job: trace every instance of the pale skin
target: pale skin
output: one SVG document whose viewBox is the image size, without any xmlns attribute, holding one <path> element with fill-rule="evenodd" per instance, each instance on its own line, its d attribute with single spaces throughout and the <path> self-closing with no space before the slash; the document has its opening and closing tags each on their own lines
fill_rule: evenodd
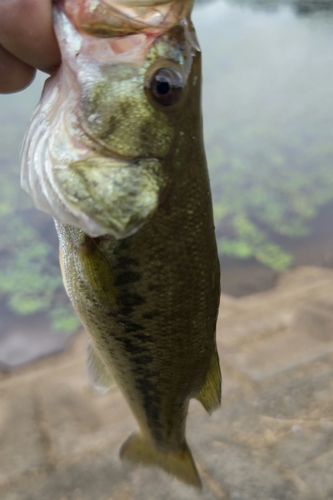
<svg viewBox="0 0 333 500">
<path fill-rule="evenodd" d="M 52 18 L 52 0 L 0 0 L 0 93 L 13 93 L 24 89 L 33 81 L 37 69 L 50 74 L 60 65 L 60 52 L 53 29 Z"/>
</svg>

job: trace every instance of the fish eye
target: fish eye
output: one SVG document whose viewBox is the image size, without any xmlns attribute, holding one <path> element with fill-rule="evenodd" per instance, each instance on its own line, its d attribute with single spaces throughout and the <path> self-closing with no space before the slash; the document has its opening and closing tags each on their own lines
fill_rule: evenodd
<svg viewBox="0 0 333 500">
<path fill-rule="evenodd" d="M 181 97 L 183 92 L 183 88 L 184 84 L 182 76 L 179 72 L 172 68 L 162 68 L 154 72 L 150 79 L 149 85 L 149 89 L 152 97 L 156 102 L 164 106 L 171 106 L 175 104 L 179 101 Z"/>
</svg>

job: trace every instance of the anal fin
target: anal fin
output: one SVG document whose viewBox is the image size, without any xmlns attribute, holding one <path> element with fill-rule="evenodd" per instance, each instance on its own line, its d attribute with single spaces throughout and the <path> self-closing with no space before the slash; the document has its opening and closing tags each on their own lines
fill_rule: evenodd
<svg viewBox="0 0 333 500">
<path fill-rule="evenodd" d="M 219 359 L 217 351 L 215 351 L 211 359 L 209 367 L 204 384 L 199 392 L 195 397 L 204 407 L 209 414 L 213 413 L 221 404 L 221 384 L 222 380 L 219 363 Z"/>
<path fill-rule="evenodd" d="M 115 383 L 112 376 L 108 371 L 104 363 L 98 354 L 90 341 L 89 340 L 87 352 L 86 367 L 86 372 L 88 381 L 93 388 L 98 392 L 102 394 L 106 393 Z"/>
<path fill-rule="evenodd" d="M 122 446 L 120 452 L 120 458 L 128 461 L 136 465 L 151 466 L 157 466 L 161 468 L 178 479 L 199 489 L 202 487 L 201 481 L 198 473 L 190 450 L 188 446 L 185 442 L 179 451 L 168 453 L 164 453 L 154 448 L 152 444 L 145 439 L 140 433 L 132 434 Z"/>
</svg>

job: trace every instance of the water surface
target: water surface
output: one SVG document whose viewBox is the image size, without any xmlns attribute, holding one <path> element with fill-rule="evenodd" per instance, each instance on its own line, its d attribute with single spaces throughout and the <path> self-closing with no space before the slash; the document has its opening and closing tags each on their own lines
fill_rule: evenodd
<svg viewBox="0 0 333 500">
<path fill-rule="evenodd" d="M 294 255 L 294 263 L 327 265 L 333 261 L 329 249 L 333 246 L 331 221 L 333 189 L 333 85 L 333 54 L 331 49 L 333 40 L 332 2 L 313 2 L 231 1 L 203 2 L 193 15 L 203 53 L 203 103 L 205 140 L 212 185 L 217 233 L 221 254 L 227 254 L 231 259 L 222 258 L 223 269 L 239 267 L 242 272 L 244 263 L 252 267 L 256 259 L 271 267 L 278 269 L 288 262 L 288 257 L 273 244 L 282 245 L 283 251 Z M 233 286 L 229 287 L 231 276 L 228 271 L 228 282 L 222 283 L 224 290 L 233 292 Z M 242 293 L 241 284 L 236 293 Z"/>
</svg>

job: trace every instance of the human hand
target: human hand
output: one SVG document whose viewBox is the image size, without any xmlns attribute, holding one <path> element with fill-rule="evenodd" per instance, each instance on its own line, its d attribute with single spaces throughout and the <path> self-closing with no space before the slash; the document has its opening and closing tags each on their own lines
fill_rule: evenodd
<svg viewBox="0 0 333 500">
<path fill-rule="evenodd" d="M 52 18 L 52 0 L 0 0 L 0 93 L 10 93 L 22 90 L 32 82 L 35 76 L 36 68 L 48 73 L 52 72 L 60 63 L 60 52 L 53 29 Z"/>
</svg>

